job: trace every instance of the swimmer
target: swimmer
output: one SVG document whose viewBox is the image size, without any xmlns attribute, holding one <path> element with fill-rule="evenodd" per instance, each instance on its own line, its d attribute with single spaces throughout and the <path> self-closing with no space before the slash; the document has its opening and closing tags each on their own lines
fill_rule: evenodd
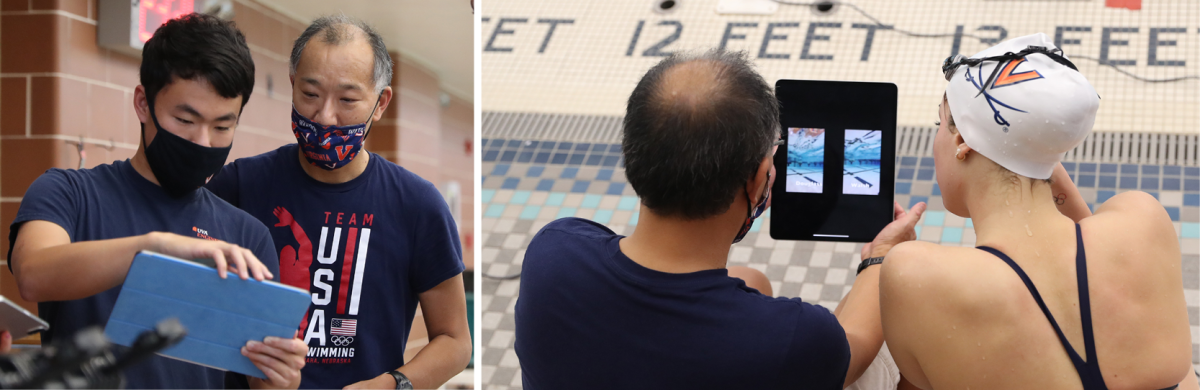
<svg viewBox="0 0 1200 390">
<path fill-rule="evenodd" d="M 947 211 L 973 221 L 978 248 L 952 247 L 916 241 L 897 245 L 887 256 L 880 279 L 881 308 L 886 342 L 906 382 L 919 388 L 1024 389 L 1127 389 L 1198 388 L 1193 369 L 1188 313 L 1183 292 L 1179 244 L 1170 218 L 1159 201 L 1145 192 L 1131 191 L 1118 194 L 1091 212 L 1060 162 L 1065 153 L 1083 141 L 1092 128 L 1100 102 L 1095 90 L 1043 33 L 1009 40 L 966 59 L 949 59 L 944 69 L 950 82 L 939 110 L 940 123 L 933 146 L 937 179 Z"/>
</svg>

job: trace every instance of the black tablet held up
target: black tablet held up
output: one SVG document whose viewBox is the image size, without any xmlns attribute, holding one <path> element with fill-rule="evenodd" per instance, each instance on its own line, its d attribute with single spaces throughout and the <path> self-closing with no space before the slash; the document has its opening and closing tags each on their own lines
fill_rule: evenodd
<svg viewBox="0 0 1200 390">
<path fill-rule="evenodd" d="M 777 178 L 772 189 L 771 237 L 776 239 L 857 242 L 870 242 L 892 219 L 895 180 L 897 100 L 898 91 L 894 83 L 881 83 L 793 80 L 778 80 L 775 89 L 781 108 L 781 123 L 785 143 L 774 156 Z"/>
</svg>

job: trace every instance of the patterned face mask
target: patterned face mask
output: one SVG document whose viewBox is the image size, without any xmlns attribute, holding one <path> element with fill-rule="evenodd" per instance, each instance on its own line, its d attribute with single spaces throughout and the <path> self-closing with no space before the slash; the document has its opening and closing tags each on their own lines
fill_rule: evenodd
<svg viewBox="0 0 1200 390">
<path fill-rule="evenodd" d="M 359 124 L 346 126 L 325 126 L 315 122 L 300 114 L 293 105 L 292 118 L 292 129 L 298 144 L 307 161 L 311 164 L 326 170 L 334 170 L 349 164 L 361 150 L 365 139 L 370 128 L 370 117 L 364 122 Z M 371 111 L 373 114 L 379 103 L 378 99 Z"/>
</svg>

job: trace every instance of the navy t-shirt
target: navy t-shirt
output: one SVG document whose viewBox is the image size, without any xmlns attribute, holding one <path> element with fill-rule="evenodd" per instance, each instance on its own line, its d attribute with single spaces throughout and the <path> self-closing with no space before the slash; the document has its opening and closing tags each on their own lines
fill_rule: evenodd
<svg viewBox="0 0 1200 390">
<path fill-rule="evenodd" d="M 566 218 L 549 223 L 530 241 L 523 265 L 519 296 L 515 309 L 516 333 L 515 349 L 522 368 L 525 389 L 825 389 L 842 389 L 851 353 L 843 329 L 829 310 L 794 299 L 767 297 L 721 269 L 682 274 L 663 273 L 639 265 L 619 251 L 620 236 L 600 224 L 577 218 Z"/>
<path fill-rule="evenodd" d="M 72 243 L 128 237 L 157 231 L 174 233 L 188 237 L 211 238 L 233 243 L 251 250 L 273 274 L 278 275 L 278 264 L 266 227 L 246 213 L 230 205 L 203 188 L 181 198 L 171 198 L 165 191 L 136 172 L 129 161 L 125 160 L 88 169 L 73 170 L 51 169 L 34 181 L 25 194 L 10 230 L 10 249 L 15 243 L 21 223 L 34 220 L 48 221 L 62 227 L 68 234 Z M 42 336 L 43 345 L 48 345 L 61 337 L 70 337 L 83 328 L 106 325 L 118 297 L 121 285 L 84 299 L 38 303 L 39 314 L 51 327 Z M 223 388 L 225 372 L 177 360 L 155 355 L 124 371 L 127 388 Z M 126 350 L 117 346 L 118 354 Z"/>
<path fill-rule="evenodd" d="M 279 259 L 281 282 L 311 291 L 313 301 L 303 323 L 298 325 L 310 351 L 303 370 L 301 388 L 336 388 L 373 378 L 402 366 L 406 343 L 418 301 L 418 295 L 461 273 L 464 269 L 457 228 L 444 199 L 431 183 L 373 153 L 363 174 L 340 185 L 319 182 L 306 174 L 300 165 L 296 144 L 290 144 L 258 156 L 239 159 L 228 165 L 207 184 L 214 193 L 268 225 Z"/>
</svg>

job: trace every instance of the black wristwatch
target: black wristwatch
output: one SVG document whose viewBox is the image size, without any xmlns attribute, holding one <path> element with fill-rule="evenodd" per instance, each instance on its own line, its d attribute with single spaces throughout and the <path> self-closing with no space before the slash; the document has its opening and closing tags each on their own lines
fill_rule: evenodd
<svg viewBox="0 0 1200 390">
<path fill-rule="evenodd" d="M 880 257 L 874 257 L 863 260 L 860 264 L 857 271 L 856 275 L 859 274 L 869 266 L 883 263 L 884 257 Z"/>
<path fill-rule="evenodd" d="M 395 389 L 400 390 L 413 390 L 413 385 L 406 376 L 398 371 L 394 370 L 387 373 L 392 375 L 396 382 Z"/>
</svg>

